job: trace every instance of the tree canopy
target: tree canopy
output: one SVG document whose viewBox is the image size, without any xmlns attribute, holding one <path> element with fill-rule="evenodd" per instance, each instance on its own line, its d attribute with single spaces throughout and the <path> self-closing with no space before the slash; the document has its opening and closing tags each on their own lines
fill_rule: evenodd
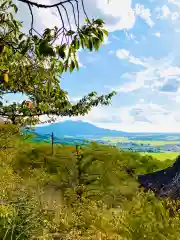
<svg viewBox="0 0 180 240">
<path fill-rule="evenodd" d="M 69 100 L 68 93 L 61 88 L 59 80 L 62 74 L 67 71 L 72 72 L 79 67 L 77 56 L 77 51 L 82 48 L 92 51 L 97 51 L 104 40 L 108 33 L 104 26 L 103 20 L 99 19 L 95 19 L 89 20 L 85 11 L 84 5 L 82 0 L 83 11 L 86 16 L 84 25 L 80 26 L 79 19 L 78 0 L 74 1 L 72 0 L 62 1 L 53 5 L 44 5 L 26 0 L 18 0 L 28 5 L 31 15 L 31 27 L 28 34 L 25 34 L 23 30 L 23 24 L 16 19 L 17 7 L 11 0 L 6 0 L 0 6 L 0 17 L 1 21 L 0 30 L 0 96 L 1 100 L 0 105 L 0 116 L 10 119 L 15 124 L 27 124 L 39 122 L 39 116 L 43 115 L 71 116 L 85 115 L 94 107 L 100 105 L 109 105 L 112 97 L 117 93 L 113 92 L 106 95 L 99 95 L 95 92 L 92 92 L 82 98 L 78 103 L 74 104 Z M 52 29 L 46 28 L 41 36 L 33 25 L 35 16 L 32 11 L 32 7 L 43 8 L 50 8 L 55 7 L 58 11 L 61 22 L 60 26 L 56 26 Z M 27 102 L 8 104 L 4 103 L 3 98 L 8 93 L 21 93 L 27 96 L 31 104 L 27 104 Z M 65 4 L 71 4 L 74 14 L 75 28 L 72 30 Z M 68 29 L 65 26 L 62 14 L 62 8 L 65 12 L 69 25 Z M 73 2 L 76 3 L 77 10 L 75 13 Z"/>
</svg>

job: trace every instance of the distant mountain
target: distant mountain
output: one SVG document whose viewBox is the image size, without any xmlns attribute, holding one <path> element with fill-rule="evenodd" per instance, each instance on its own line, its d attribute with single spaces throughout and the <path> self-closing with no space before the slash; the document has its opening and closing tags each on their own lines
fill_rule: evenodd
<svg viewBox="0 0 180 240">
<path fill-rule="evenodd" d="M 69 121 L 60 122 L 44 126 L 38 127 L 36 127 L 35 131 L 36 133 L 41 135 L 50 134 L 53 132 L 55 137 L 71 136 L 75 137 L 82 136 L 102 137 L 107 136 L 118 136 L 116 137 L 126 136 L 129 134 L 128 133 L 120 131 L 106 129 L 97 127 L 94 125 L 86 122 L 80 121 L 75 121 L 67 120 Z"/>
</svg>

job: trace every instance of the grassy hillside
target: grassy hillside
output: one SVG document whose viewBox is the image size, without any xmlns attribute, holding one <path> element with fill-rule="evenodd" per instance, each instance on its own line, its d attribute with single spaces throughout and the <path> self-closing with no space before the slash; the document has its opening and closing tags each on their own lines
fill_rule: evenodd
<svg viewBox="0 0 180 240">
<path fill-rule="evenodd" d="M 13 137 L 5 132 L 1 135 L 0 166 L 0 239 L 8 240 L 13 239 L 23 240 L 26 239 L 34 239 L 93 240 L 109 239 L 136 240 L 146 239 L 147 240 L 178 240 L 180 235 L 180 228 L 179 213 L 172 211 L 173 204 L 169 201 L 165 200 L 159 200 L 150 192 L 146 193 L 138 188 L 137 175 L 141 173 L 146 173 L 167 167 L 172 164 L 173 160 L 168 160 L 160 161 L 150 156 L 145 156 L 135 153 L 126 153 L 111 147 L 94 143 L 85 147 L 77 155 L 74 147 L 55 146 L 53 156 L 50 144 L 40 144 L 24 142 L 19 136 Z M 6 139 L 7 148 L 3 148 Z"/>
</svg>

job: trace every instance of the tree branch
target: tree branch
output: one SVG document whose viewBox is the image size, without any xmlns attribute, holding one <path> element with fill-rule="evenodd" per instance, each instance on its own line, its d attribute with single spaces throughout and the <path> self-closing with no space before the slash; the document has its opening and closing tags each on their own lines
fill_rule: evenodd
<svg viewBox="0 0 180 240">
<path fill-rule="evenodd" d="M 81 0 L 82 5 L 84 13 L 88 22 L 90 22 L 89 18 L 88 17 L 85 9 L 84 2 L 85 1 Z"/>
<path fill-rule="evenodd" d="M 31 15 L 31 27 L 29 31 L 29 34 L 32 35 L 33 26 L 34 22 L 34 18 L 31 5 L 30 4 L 29 2 L 28 5 Z"/>
<path fill-rule="evenodd" d="M 60 6 L 66 3 L 72 2 L 75 0 L 67 0 L 61 1 L 55 4 L 46 5 L 37 3 L 29 0 L 17 0 L 24 3 L 29 4 L 33 6 L 35 6 L 39 8 L 51 8 L 55 7 Z"/>
</svg>

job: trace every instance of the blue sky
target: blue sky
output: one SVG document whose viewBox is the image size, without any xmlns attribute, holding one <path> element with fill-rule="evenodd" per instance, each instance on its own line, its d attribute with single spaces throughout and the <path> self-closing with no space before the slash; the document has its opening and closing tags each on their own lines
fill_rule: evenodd
<svg viewBox="0 0 180 240">
<path fill-rule="evenodd" d="M 139 131 L 154 132 L 180 132 L 180 113 L 179 109 L 180 103 L 180 49 L 179 45 L 180 29 L 180 0 L 120 0 L 110 0 L 109 5 L 106 0 L 85 0 L 88 14 L 90 16 L 103 18 L 109 31 L 109 36 L 98 52 L 89 53 L 88 51 L 81 51 L 78 53 L 80 65 L 80 72 L 67 73 L 62 76 L 61 83 L 62 88 L 68 91 L 72 101 L 76 101 L 91 91 L 97 91 L 100 95 L 115 90 L 119 93 L 113 98 L 111 106 L 107 107 L 100 107 L 93 109 L 87 116 L 72 118 L 75 120 L 82 120 L 90 122 L 101 127 L 133 132 Z M 49 9 L 44 11 L 37 11 L 36 26 L 41 29 L 55 25 L 58 21 Z M 28 28 L 30 19 L 27 13 L 28 9 L 22 4 L 18 16 Z M 23 96 L 7 96 L 10 101 L 14 100 L 21 101 Z M 52 0 L 42 1 L 50 4 L 56 2 Z M 67 120 L 58 118 L 58 121 Z"/>
</svg>

